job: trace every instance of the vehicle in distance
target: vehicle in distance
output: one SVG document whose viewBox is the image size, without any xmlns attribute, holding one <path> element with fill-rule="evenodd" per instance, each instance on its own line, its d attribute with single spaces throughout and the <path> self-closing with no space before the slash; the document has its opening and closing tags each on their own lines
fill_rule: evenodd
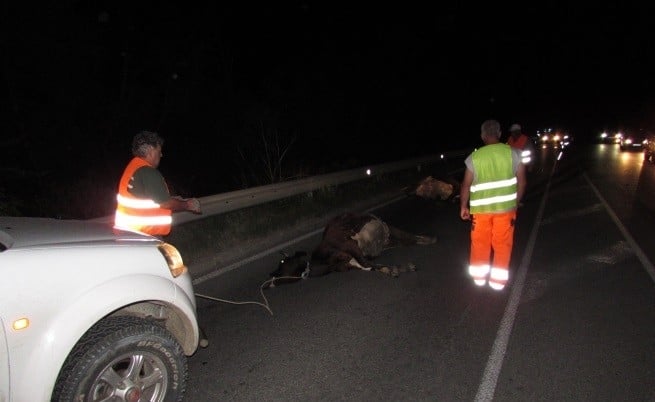
<svg viewBox="0 0 655 402">
<path fill-rule="evenodd" d="M 645 134 L 640 132 L 635 134 L 626 134 L 622 135 L 620 139 L 619 146 L 621 151 L 642 151 L 647 142 Z"/>
<path fill-rule="evenodd" d="M 620 142 L 622 135 L 620 132 L 613 134 L 609 134 L 606 132 L 602 132 L 599 137 L 601 143 L 610 144 L 616 144 L 620 143 Z"/>
<path fill-rule="evenodd" d="M 0 217 L 0 267 L 5 277 L 0 283 L 0 401 L 91 401 L 110 400 L 145 401 L 180 400 L 186 390 L 187 358 L 197 350 L 199 340 L 195 297 L 190 276 L 177 249 L 160 239 L 140 233 L 112 229 L 110 225 L 95 222 L 38 218 Z"/>
</svg>

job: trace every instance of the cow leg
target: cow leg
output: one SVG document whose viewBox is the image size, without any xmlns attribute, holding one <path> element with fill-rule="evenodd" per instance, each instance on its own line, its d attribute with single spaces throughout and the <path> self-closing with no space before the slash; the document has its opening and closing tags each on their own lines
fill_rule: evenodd
<svg viewBox="0 0 655 402">
<path fill-rule="evenodd" d="M 372 269 L 372 267 L 367 267 L 363 266 L 354 258 L 352 258 L 348 263 L 351 267 L 360 269 L 366 271 L 371 271 Z"/>
<path fill-rule="evenodd" d="M 369 271 L 372 269 L 369 262 L 355 240 L 350 239 L 345 243 L 343 245 L 343 249 L 335 252 L 330 259 L 338 264 L 342 270 L 355 269 L 359 269 Z"/>
<path fill-rule="evenodd" d="M 415 272 L 416 268 L 413 263 L 410 263 L 400 266 L 373 265 L 375 270 L 387 275 L 394 277 L 398 277 L 400 273 L 411 272 Z"/>
</svg>

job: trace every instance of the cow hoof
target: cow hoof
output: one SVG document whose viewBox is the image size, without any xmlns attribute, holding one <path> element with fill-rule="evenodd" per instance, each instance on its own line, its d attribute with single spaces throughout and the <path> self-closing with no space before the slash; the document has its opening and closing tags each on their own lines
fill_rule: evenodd
<svg viewBox="0 0 655 402">
<path fill-rule="evenodd" d="M 411 272 L 415 272 L 417 270 L 416 266 L 412 263 L 409 263 L 407 266 L 407 270 Z"/>
<path fill-rule="evenodd" d="M 380 272 L 386 274 L 390 275 L 391 273 L 391 271 L 389 267 L 383 267 L 379 269 Z"/>
<path fill-rule="evenodd" d="M 397 277 L 399 276 L 399 272 L 398 268 L 394 267 L 392 271 L 391 272 L 391 276 L 393 277 Z"/>
</svg>

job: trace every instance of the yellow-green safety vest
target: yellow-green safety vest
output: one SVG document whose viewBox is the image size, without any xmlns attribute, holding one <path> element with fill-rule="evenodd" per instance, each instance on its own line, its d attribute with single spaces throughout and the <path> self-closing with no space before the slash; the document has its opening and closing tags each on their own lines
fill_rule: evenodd
<svg viewBox="0 0 655 402">
<path fill-rule="evenodd" d="M 474 170 L 474 179 L 471 186 L 469 203 L 471 213 L 492 213 L 509 211 L 515 209 L 517 205 L 517 179 L 513 167 L 512 149 L 508 144 L 497 143 L 484 146 L 472 153 L 472 162 Z"/>
</svg>

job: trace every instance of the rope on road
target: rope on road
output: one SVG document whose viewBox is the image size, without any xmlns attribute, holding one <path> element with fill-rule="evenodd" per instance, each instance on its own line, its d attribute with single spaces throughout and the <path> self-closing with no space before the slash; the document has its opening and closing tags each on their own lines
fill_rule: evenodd
<svg viewBox="0 0 655 402">
<path fill-rule="evenodd" d="M 293 276 L 285 276 L 281 277 L 277 277 L 271 278 L 262 283 L 260 287 L 260 293 L 264 301 L 264 303 L 253 301 L 235 301 L 224 299 L 214 297 L 202 294 L 196 293 L 195 294 L 197 297 L 214 301 L 238 305 L 252 304 L 259 305 L 265 308 L 270 314 L 270 315 L 274 315 L 272 310 L 266 297 L 263 290 L 269 283 L 273 285 L 275 281 L 279 279 L 304 279 L 303 277 Z"/>
</svg>

